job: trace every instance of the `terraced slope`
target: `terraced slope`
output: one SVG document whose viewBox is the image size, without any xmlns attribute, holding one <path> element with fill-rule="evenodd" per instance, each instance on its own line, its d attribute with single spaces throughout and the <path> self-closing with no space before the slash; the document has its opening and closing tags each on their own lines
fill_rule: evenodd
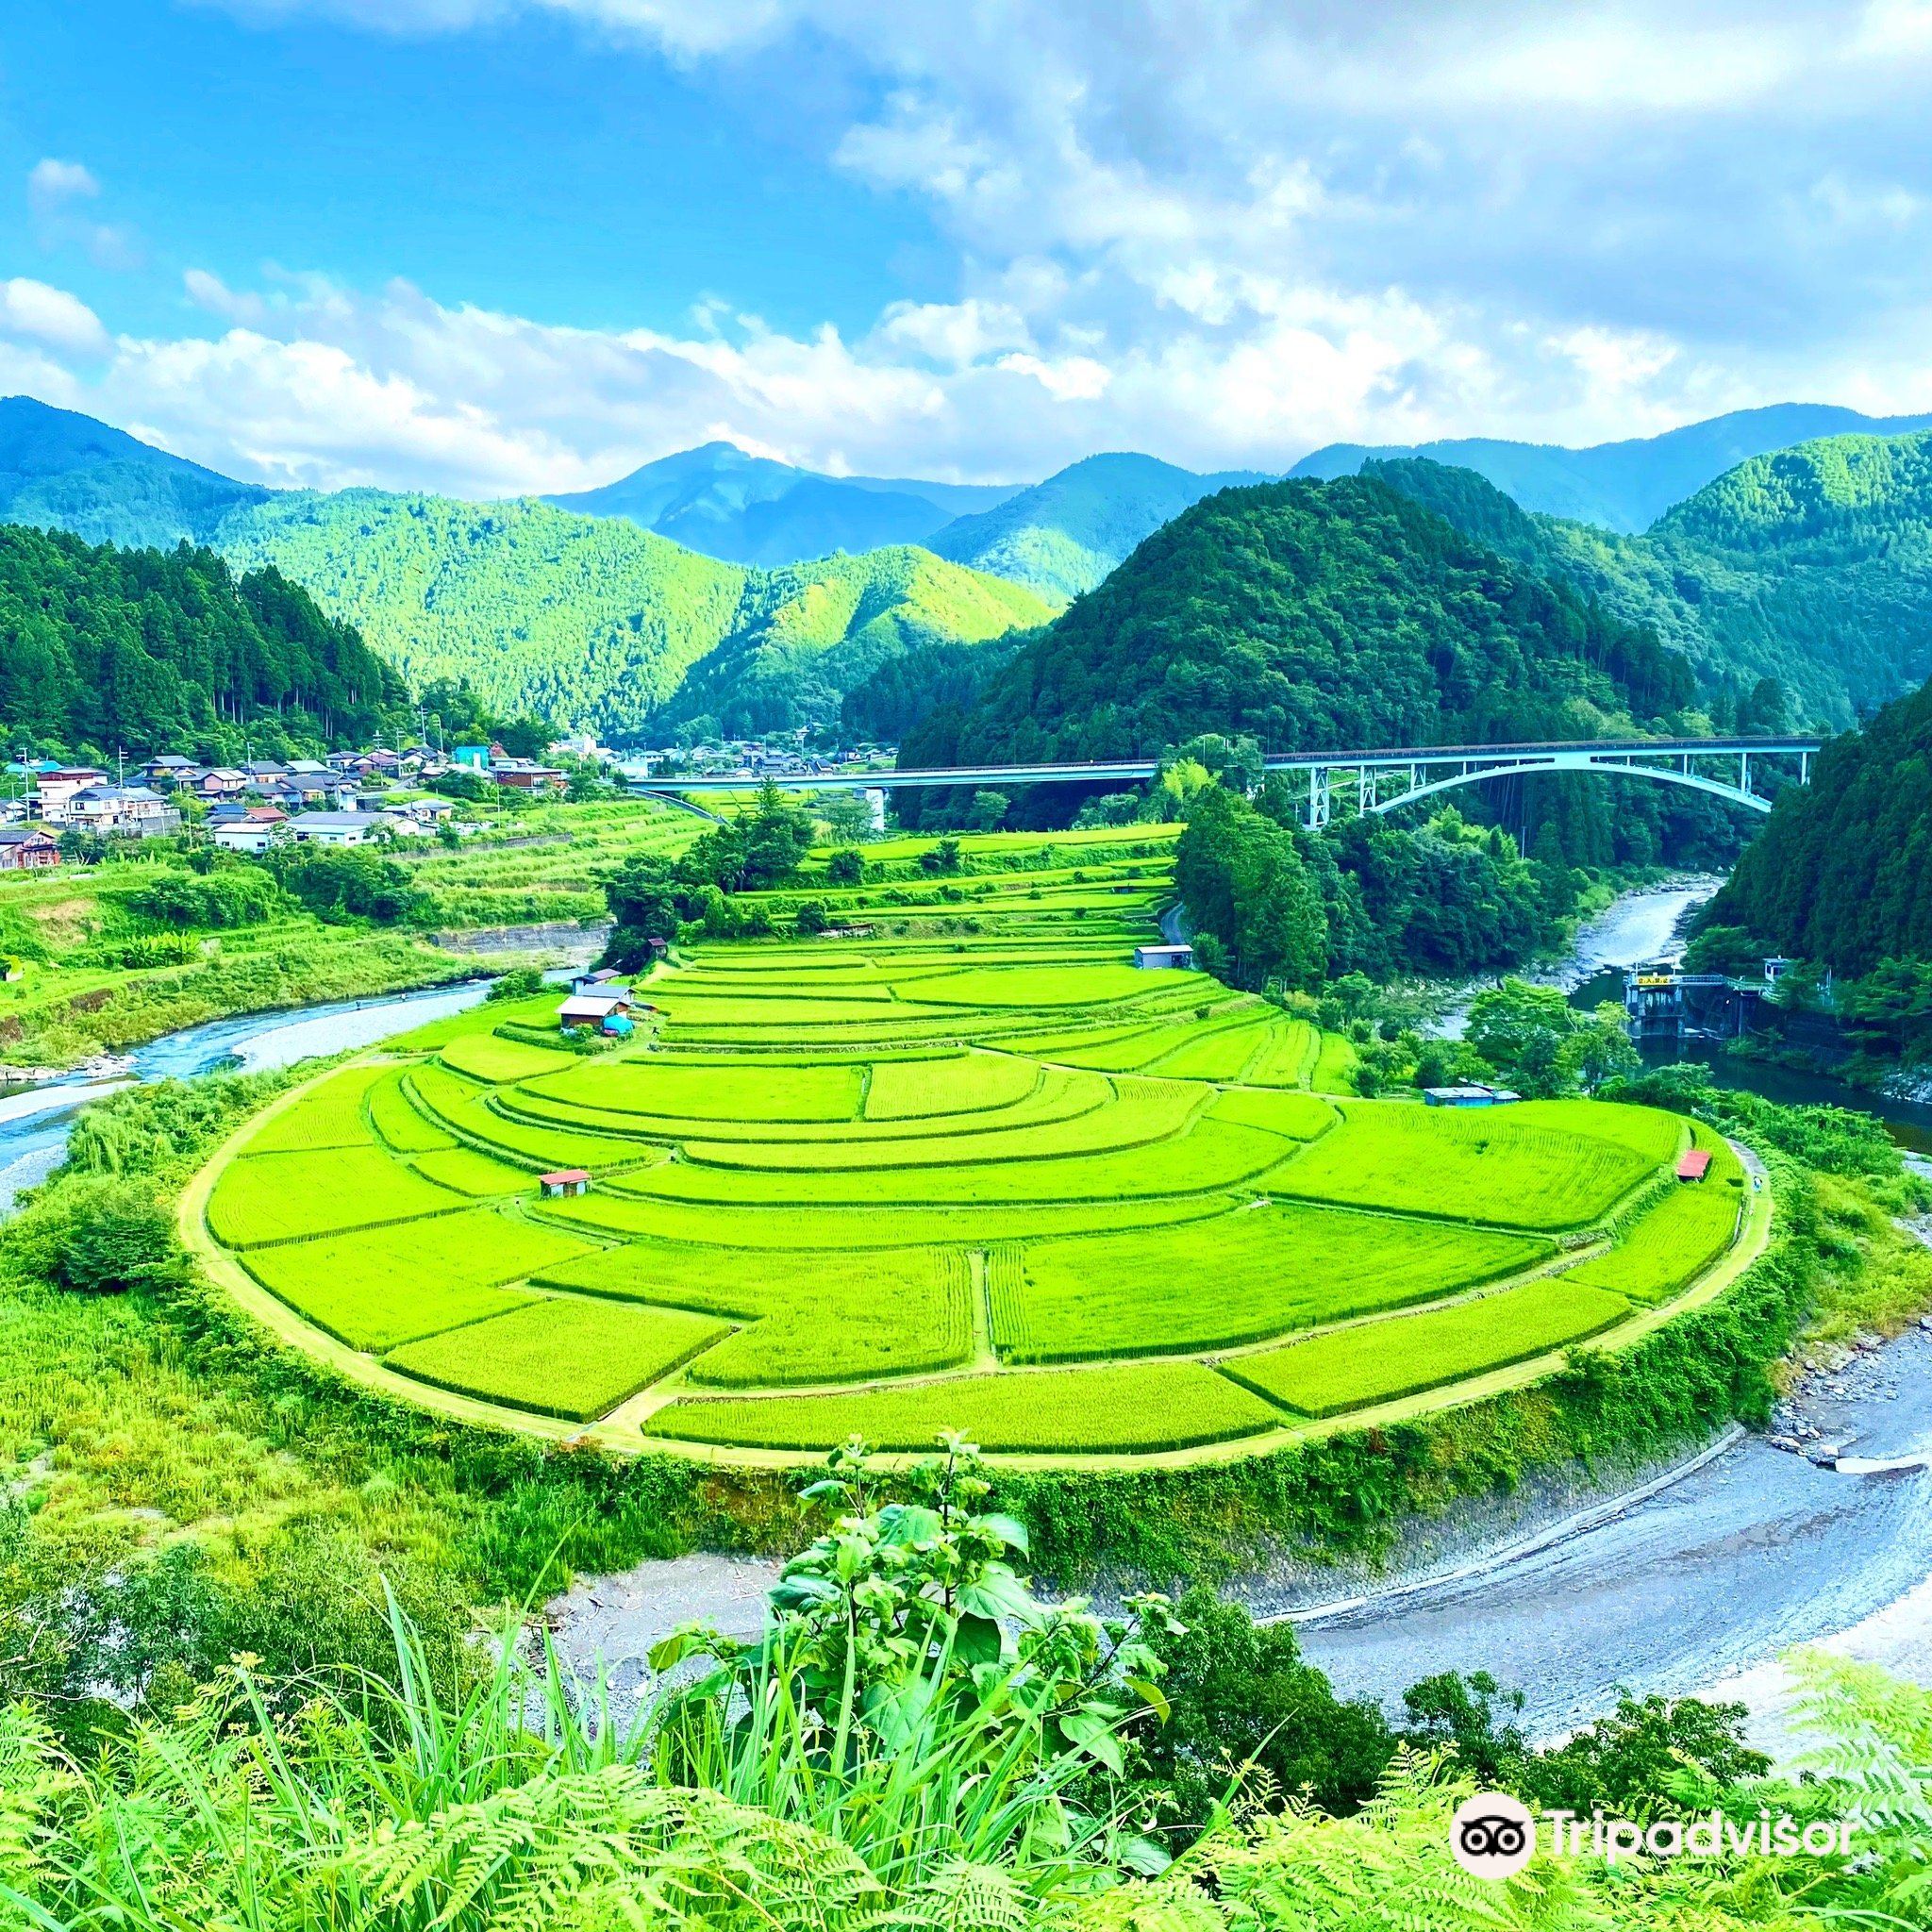
<svg viewBox="0 0 1932 1932">
<path fill-rule="evenodd" d="M 207 1225 L 263 1290 L 409 1387 L 453 1391 L 530 1417 L 615 1418 L 615 1436 L 778 1454 L 824 1449 L 857 1429 L 887 1448 L 919 1448 L 951 1426 L 1005 1454 L 1135 1456 L 1262 1440 L 1456 1384 L 1606 1334 L 1671 1299 L 1724 1256 L 1740 1224 L 1743 1177 L 1726 1149 L 1699 1189 L 1669 1179 L 1688 1129 L 1675 1116 L 1575 1101 L 1464 1113 L 1315 1092 L 1319 1073 L 1344 1086 L 1348 1055 L 1304 1022 L 1192 974 L 1136 972 L 1120 961 L 1158 893 L 1125 856 L 1007 898 L 968 931 L 894 914 L 875 884 L 864 937 L 701 947 L 651 979 L 639 1036 L 613 1051 L 575 1053 L 554 1033 L 555 994 L 440 1021 L 377 1060 L 335 1072 L 262 1120 L 215 1179 Z M 537 1175 L 570 1167 L 591 1175 L 582 1197 L 542 1198 Z"/>
</svg>

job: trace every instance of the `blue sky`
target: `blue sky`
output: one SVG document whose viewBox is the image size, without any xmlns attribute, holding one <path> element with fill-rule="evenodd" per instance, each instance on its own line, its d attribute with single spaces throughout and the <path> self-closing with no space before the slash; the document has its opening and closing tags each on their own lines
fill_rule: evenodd
<svg viewBox="0 0 1932 1932">
<path fill-rule="evenodd" d="M 1478 434 L 1594 441 L 1774 399 L 1836 400 L 1874 410 L 1932 408 L 1932 3 L 1591 5 L 1331 0 L 64 0 L 8 9 L 0 29 L 0 386 L 102 415 L 229 473 L 326 487 L 360 482 L 492 494 L 581 487 L 712 435 L 819 468 L 971 478 L 1034 477 L 1095 448 L 1142 448 L 1194 467 L 1282 467 L 1320 441 Z"/>
</svg>

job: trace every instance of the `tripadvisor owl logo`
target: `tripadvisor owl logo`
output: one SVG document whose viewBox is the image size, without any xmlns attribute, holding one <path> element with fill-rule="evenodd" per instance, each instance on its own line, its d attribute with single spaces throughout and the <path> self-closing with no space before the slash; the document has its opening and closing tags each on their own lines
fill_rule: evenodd
<svg viewBox="0 0 1932 1932">
<path fill-rule="evenodd" d="M 1850 1856 L 1857 1823 L 1847 1818 L 1814 1817 L 1804 1821 L 1762 1807 L 1754 1817 L 1732 1818 L 1714 1807 L 1707 1815 L 1684 1819 L 1658 1817 L 1645 1824 L 1594 1811 L 1586 1817 L 1568 1809 L 1544 1811 L 1539 1819 L 1519 1798 L 1487 1791 L 1469 1798 L 1457 1808 L 1450 1822 L 1450 1851 L 1459 1866 L 1473 1875 L 1493 1880 L 1512 1878 L 1528 1865 L 1539 1848 L 1539 1832 L 1544 1834 L 1544 1848 L 1558 1856 L 1595 1856 L 1614 1865 L 1631 1857 L 1707 1859 Z"/>
<path fill-rule="evenodd" d="M 1507 1879 L 1524 1870 L 1536 1852 L 1536 1827 L 1533 1813 L 1520 1800 L 1504 1793 L 1483 1792 L 1467 1800 L 1454 1812 L 1450 1828 L 1450 1848 L 1458 1865 L 1474 1875 L 1490 1879 Z"/>
</svg>

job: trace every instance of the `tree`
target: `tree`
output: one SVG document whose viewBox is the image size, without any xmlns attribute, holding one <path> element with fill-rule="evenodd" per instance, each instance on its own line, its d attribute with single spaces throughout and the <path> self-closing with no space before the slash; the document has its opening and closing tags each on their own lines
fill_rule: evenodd
<svg viewBox="0 0 1932 1932">
<path fill-rule="evenodd" d="M 9 1230 L 9 1240 L 29 1265 L 63 1289 L 81 1293 L 111 1294 L 173 1287 L 185 1278 L 186 1266 L 169 1212 L 142 1183 L 110 1175 L 75 1177 L 22 1214 Z"/>
<path fill-rule="evenodd" d="M 1557 1064 L 1563 1086 L 1577 1085 L 1588 1094 L 1595 1094 L 1609 1079 L 1628 1077 L 1641 1071 L 1642 1059 L 1629 1039 L 1623 1008 L 1611 1002 L 1604 1002 L 1588 1017 L 1579 1017 L 1574 1031 L 1558 1050 Z"/>
<path fill-rule="evenodd" d="M 824 823 L 829 840 L 842 843 L 865 842 L 874 836 L 873 808 L 861 792 L 849 791 L 832 793 L 819 808 L 819 814 Z"/>
<path fill-rule="evenodd" d="M 826 862 L 826 877 L 829 883 L 844 886 L 862 884 L 864 874 L 864 862 L 860 852 L 848 847 L 833 852 Z"/>
<path fill-rule="evenodd" d="M 936 844 L 919 855 L 919 862 L 922 869 L 932 874 L 957 874 L 963 868 L 959 841 L 956 837 L 945 837 L 939 840 Z"/>
<path fill-rule="evenodd" d="M 969 815 L 970 829 L 988 833 L 995 829 L 1006 820 L 1010 802 L 1008 794 L 993 790 L 983 789 L 974 791 Z"/>
<path fill-rule="evenodd" d="M 1576 1027 L 1578 1018 L 1559 988 L 1534 985 L 1510 976 L 1499 986 L 1485 990 L 1472 1002 L 1465 1039 L 1506 1084 L 1532 1097 L 1548 1097 L 1565 1091 L 1574 1076 L 1562 1063 L 1563 1047 Z"/>
<path fill-rule="evenodd" d="M 802 937 L 813 937 L 824 931 L 828 924 L 826 909 L 822 902 L 815 900 L 804 900 L 796 907 L 794 917 L 795 931 Z"/>
<path fill-rule="evenodd" d="M 1291 989 L 1318 984 L 1326 958 L 1326 924 L 1323 906 L 1290 832 L 1211 781 L 1191 798 L 1187 826 L 1176 847 L 1176 883 L 1197 936 L 1208 934 L 1220 942 L 1233 984 L 1259 989 L 1276 981 Z"/>
<path fill-rule="evenodd" d="M 1166 1671 L 1162 1683 L 1168 1715 L 1138 1727 L 1139 1755 L 1147 1775 L 1171 1790 L 1183 1826 L 1204 1824 L 1246 1766 L 1253 1764 L 1284 1794 L 1306 1792 L 1329 1811 L 1353 1810 L 1370 1796 L 1394 1747 L 1378 1707 L 1368 1698 L 1345 1703 L 1336 1697 L 1325 1674 L 1304 1659 L 1291 1624 L 1257 1624 L 1245 1607 L 1196 1584 L 1174 1606 L 1173 1624 L 1158 1628 L 1151 1641 Z"/>
<path fill-rule="evenodd" d="M 1546 1808 L 1565 1807 L 1585 1816 L 1596 1810 L 1644 1822 L 1659 1811 L 1678 1811 L 1671 1788 L 1690 1771 L 1700 1774 L 1721 1790 L 1735 1788 L 1770 1771 L 1770 1757 L 1746 1746 L 1740 1734 L 1749 1710 L 1743 1704 L 1707 1704 L 1694 1698 L 1669 1699 L 1657 1693 L 1639 1701 L 1624 1692 L 1613 1714 L 1574 1734 L 1560 1746 L 1533 1755 L 1521 1770 L 1516 1789 Z"/>
</svg>

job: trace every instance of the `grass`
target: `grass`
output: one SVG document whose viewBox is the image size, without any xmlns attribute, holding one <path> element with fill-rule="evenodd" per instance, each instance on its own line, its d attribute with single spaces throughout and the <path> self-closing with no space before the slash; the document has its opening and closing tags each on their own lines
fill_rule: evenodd
<svg viewBox="0 0 1932 1932">
<path fill-rule="evenodd" d="M 990 1375 L 837 1395 L 676 1402 L 658 1411 L 644 1424 L 648 1434 L 703 1442 L 778 1449 L 819 1449 L 857 1433 L 883 1450 L 930 1449 L 941 1431 L 959 1428 L 986 1449 L 1011 1453 L 1076 1454 L 1098 1448 L 1128 1453 L 1157 1453 L 1257 1434 L 1278 1425 L 1282 1417 L 1270 1404 L 1214 1372 L 1192 1362 L 1147 1362 L 1084 1370 L 1049 1370 L 1012 1375 Z"/>
<path fill-rule="evenodd" d="M 654 1038 L 585 1059 L 495 1030 L 548 1026 L 557 994 L 478 1008 L 395 1042 L 407 1067 L 375 1064 L 322 1087 L 263 1133 L 273 1152 L 234 1162 L 212 1195 L 210 1226 L 334 1332 L 409 1348 L 408 1374 L 535 1416 L 599 1415 L 655 1375 L 710 1429 L 778 1431 L 790 1445 L 822 1448 L 870 1419 L 915 1447 L 949 1419 L 1010 1450 L 1133 1454 L 1272 1427 L 1267 1402 L 1215 1371 L 1220 1358 L 1329 1324 L 1418 1307 L 1527 1272 L 1553 1257 L 1552 1233 L 1597 1225 L 1661 1186 L 1683 1128 L 1646 1110 L 1573 1102 L 1467 1115 L 1311 1091 L 1352 1085 L 1353 1047 L 1202 974 L 1138 972 L 1124 962 L 1167 891 L 1164 841 L 1085 841 L 1076 855 L 1024 838 L 990 847 L 949 878 L 870 853 L 862 885 L 789 887 L 759 896 L 781 926 L 796 898 L 820 895 L 836 922 L 870 926 L 867 940 L 687 945 L 649 989 L 667 1018 Z M 1634 1220 L 1583 1292 L 1670 1294 L 1712 1251 L 1674 1219 L 1710 1211 L 1662 1202 L 1669 1218 Z M 583 1318 L 506 1309 L 503 1284 L 527 1278 L 552 1298 L 615 1311 Z M 532 1199 L 535 1171 L 588 1168 L 594 1185 L 583 1198 Z M 704 1345 L 654 1351 L 645 1327 L 672 1312 Z"/>
<path fill-rule="evenodd" d="M 1042 1077 L 1041 1068 L 1032 1060 L 974 1052 L 941 1058 L 883 1063 L 873 1069 L 864 1108 L 867 1121 L 897 1121 L 1009 1108 L 1032 1093 Z"/>
<path fill-rule="evenodd" d="M 364 1110 L 366 1096 L 385 1072 L 379 1067 L 351 1067 L 331 1075 L 301 1099 L 264 1124 L 250 1139 L 246 1151 L 250 1154 L 308 1151 L 370 1145 L 374 1137 Z"/>
<path fill-rule="evenodd" d="M 233 1160 L 224 1172 L 208 1204 L 210 1231 L 227 1246 L 244 1249 L 275 1241 L 297 1240 L 348 1228 L 405 1221 L 456 1207 L 456 1195 L 425 1180 L 372 1147 L 349 1147 L 304 1153 L 268 1154 Z"/>
<path fill-rule="evenodd" d="M 971 1273 L 962 1252 L 921 1248 L 863 1257 L 832 1253 L 748 1269 L 741 1252 L 666 1242 L 641 1242 L 549 1269 L 541 1277 L 547 1284 L 732 1317 L 747 1324 L 691 1369 L 692 1379 L 735 1388 L 842 1381 L 949 1368 L 966 1361 L 972 1350 Z"/>
<path fill-rule="evenodd" d="M 1607 1254 L 1581 1263 L 1564 1278 L 1609 1291 L 1653 1306 L 1680 1291 L 1711 1266 L 1730 1248 L 1737 1233 L 1743 1198 L 1738 1190 L 1720 1181 L 1714 1162 L 1712 1174 L 1704 1183 L 1681 1184 L 1620 1233 L 1615 1246 Z"/>
<path fill-rule="evenodd" d="M 499 1037 L 492 1033 L 460 1035 L 441 1049 L 440 1057 L 445 1065 L 475 1078 L 495 1084 L 520 1080 L 572 1066 L 576 1057 L 565 1051 L 553 1051 Z"/>
<path fill-rule="evenodd" d="M 1342 1104 L 1343 1124 L 1268 1178 L 1270 1190 L 1311 1199 L 1553 1231 L 1586 1226 L 1600 1219 L 1674 1154 L 1680 1128 L 1672 1117 L 1637 1108 L 1568 1101 L 1530 1103 L 1481 1109 L 1429 1108 L 1407 1103 L 1359 1101 Z"/>
<path fill-rule="evenodd" d="M 308 1319 L 356 1349 L 376 1352 L 500 1311 L 508 1306 L 501 1286 L 592 1252 L 587 1242 L 481 1208 L 396 1228 L 351 1232 L 250 1253 L 244 1265 L 265 1288 Z"/>
<path fill-rule="evenodd" d="M 1230 1368 L 1243 1382 L 1310 1417 L 1321 1417 L 1439 1387 L 1598 1335 L 1629 1314 L 1629 1304 L 1622 1297 L 1560 1275 L 1443 1308 L 1362 1324 L 1237 1360 Z"/>
<path fill-rule="evenodd" d="M 456 1146 L 455 1137 L 433 1124 L 410 1101 L 404 1089 L 404 1072 L 400 1067 L 383 1070 L 367 1091 L 368 1116 L 381 1143 L 397 1153 L 411 1154 Z"/>
<path fill-rule="evenodd" d="M 1477 1229 L 1446 1227 L 1345 1210 L 1281 1204 L 1243 1210 L 1181 1229 L 1102 1235 L 1027 1244 L 1020 1265 L 1022 1288 L 994 1302 L 993 1339 L 1003 1357 L 1019 1361 L 1071 1360 L 1230 1347 L 1372 1311 L 1435 1298 L 1523 1270 L 1550 1256 L 1546 1241 Z"/>
<path fill-rule="evenodd" d="M 856 1065 L 769 1064 L 724 1059 L 684 1063 L 655 1057 L 610 1063 L 590 1062 L 533 1082 L 531 1091 L 550 1098 L 615 1112 L 699 1121 L 842 1122 L 858 1115 L 863 1090 L 863 1069 Z"/>
<path fill-rule="evenodd" d="M 591 1421 L 670 1373 L 727 1332 L 727 1324 L 707 1316 L 673 1309 L 625 1306 L 588 1298 L 562 1297 L 535 1300 L 471 1326 L 405 1345 L 388 1355 L 387 1365 L 414 1377 L 459 1392 L 575 1421 Z"/>
</svg>

